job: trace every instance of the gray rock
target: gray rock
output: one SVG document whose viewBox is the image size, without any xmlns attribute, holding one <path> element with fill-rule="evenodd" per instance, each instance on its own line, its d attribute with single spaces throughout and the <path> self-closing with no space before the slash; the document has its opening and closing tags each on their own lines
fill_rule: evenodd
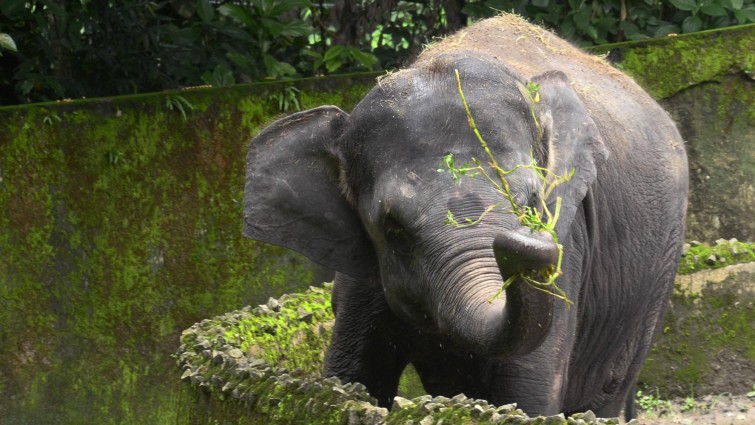
<svg viewBox="0 0 755 425">
<path fill-rule="evenodd" d="M 399 396 L 395 396 L 394 399 L 393 404 L 390 411 L 412 408 L 416 407 L 416 403 L 408 399 Z"/>
<path fill-rule="evenodd" d="M 279 312 L 280 311 L 282 306 L 280 302 L 277 300 L 271 297 L 268 301 L 266 305 L 269 309 L 275 312 Z"/>
<path fill-rule="evenodd" d="M 233 348 L 228 351 L 228 355 L 233 358 L 240 358 L 244 356 L 244 353 L 238 348 Z"/>
</svg>

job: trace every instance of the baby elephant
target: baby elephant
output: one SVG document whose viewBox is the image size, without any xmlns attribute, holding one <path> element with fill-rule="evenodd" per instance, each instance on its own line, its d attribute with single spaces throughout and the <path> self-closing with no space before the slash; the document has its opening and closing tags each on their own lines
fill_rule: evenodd
<svg viewBox="0 0 755 425">
<path fill-rule="evenodd" d="M 682 141 L 671 119 L 636 83 L 600 59 L 584 53 L 550 33 L 513 15 L 503 15 L 479 22 L 427 48 L 409 68 L 385 75 L 349 115 L 334 106 L 319 107 L 280 119 L 261 132 L 249 147 L 244 206 L 244 235 L 260 241 L 286 246 L 337 272 L 333 296 L 336 321 L 324 372 L 348 382 L 362 382 L 383 407 L 391 405 L 403 368 L 413 363 L 429 394 L 451 396 L 461 393 L 498 404 L 515 403 L 531 416 L 592 410 L 601 417 L 634 416 L 633 394 L 637 376 L 662 319 L 671 292 L 683 240 L 688 184 L 686 156 Z M 540 220 L 541 227 L 526 226 L 528 217 Z M 552 287 L 543 285 L 557 276 Z"/>
</svg>

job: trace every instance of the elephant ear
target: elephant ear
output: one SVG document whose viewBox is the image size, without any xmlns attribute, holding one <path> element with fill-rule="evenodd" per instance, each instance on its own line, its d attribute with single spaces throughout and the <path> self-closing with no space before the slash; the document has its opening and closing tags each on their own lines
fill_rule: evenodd
<svg viewBox="0 0 755 425">
<path fill-rule="evenodd" d="M 534 103 L 535 116 L 537 117 L 541 142 L 547 157 L 547 168 L 557 175 L 564 176 L 574 173 L 569 180 L 556 186 L 546 200 L 551 212 L 555 212 L 556 200 L 559 196 L 562 200 L 559 218 L 556 227 L 556 233 L 563 238 L 568 234 L 572 222 L 579 207 L 597 176 L 597 170 L 608 157 L 608 153 L 597 127 L 586 107 L 570 84 L 565 74 L 559 71 L 550 71 L 532 78 L 532 82 L 539 85 L 535 100 L 530 96 L 529 100 Z"/>
<path fill-rule="evenodd" d="M 374 257 L 370 243 L 355 211 L 342 194 L 339 185 L 339 158 L 335 151 L 336 142 L 345 127 L 349 115 L 335 106 L 325 106 L 294 114 L 276 121 L 251 141 L 247 158 L 244 203 L 244 235 L 252 239 L 283 246 L 300 252 L 315 262 L 358 279 L 367 277 L 374 269 Z"/>
</svg>

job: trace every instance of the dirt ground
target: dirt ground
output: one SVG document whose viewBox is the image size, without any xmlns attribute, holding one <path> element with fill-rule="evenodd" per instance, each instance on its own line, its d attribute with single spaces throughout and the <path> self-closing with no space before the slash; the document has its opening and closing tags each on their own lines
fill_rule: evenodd
<svg viewBox="0 0 755 425">
<path fill-rule="evenodd" d="M 648 425 L 655 424 L 664 425 L 671 424 L 694 425 L 755 425 L 755 397 L 746 395 L 720 394 L 722 395 L 710 395 L 694 399 L 676 399 L 665 405 L 656 408 L 650 411 L 641 411 L 638 420 L 639 424 Z"/>
</svg>

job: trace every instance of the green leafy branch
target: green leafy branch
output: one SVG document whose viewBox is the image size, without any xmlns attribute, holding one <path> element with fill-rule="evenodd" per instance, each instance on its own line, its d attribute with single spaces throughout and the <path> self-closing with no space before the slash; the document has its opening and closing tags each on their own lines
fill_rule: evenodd
<svg viewBox="0 0 755 425">
<path fill-rule="evenodd" d="M 454 155 L 450 153 L 443 157 L 440 172 L 449 172 L 456 183 L 462 178 L 482 175 L 505 200 L 500 203 L 491 205 L 476 219 L 465 218 L 463 224 L 456 220 L 452 212 L 448 211 L 445 223 L 457 227 L 465 227 L 478 224 L 490 212 L 504 203 L 509 205 L 511 211 L 522 226 L 529 228 L 531 232 L 548 232 L 559 250 L 557 264 L 541 270 L 520 272 L 513 275 L 506 280 L 494 298 L 498 296 L 510 285 L 516 281 L 523 281 L 538 289 L 565 301 L 567 305 L 571 304 L 563 290 L 556 285 L 555 280 L 562 275 L 561 267 L 564 247 L 559 243 L 555 229 L 562 203 L 561 197 L 556 197 L 553 212 L 548 206 L 547 201 L 557 186 L 570 180 L 574 173 L 574 168 L 568 174 L 561 176 L 544 167 L 538 166 L 533 154 L 529 164 L 520 164 L 508 170 L 501 168 L 481 134 L 476 124 L 463 91 L 459 71 L 455 70 L 458 91 L 465 109 L 469 126 L 473 131 L 489 162 L 489 168 L 495 173 L 495 179 L 476 157 L 472 159 L 474 166 L 467 162 L 457 167 Z M 519 205 L 512 192 L 508 180 L 508 176 L 519 169 L 531 169 L 543 184 L 539 189 L 539 206 Z M 539 88 L 536 84 L 530 83 L 526 86 L 519 84 L 518 89 L 530 104 L 532 116 L 538 131 L 538 140 L 542 139 L 543 134 L 535 114 L 534 105 L 540 101 Z"/>
<path fill-rule="evenodd" d="M 173 111 L 174 109 L 178 110 L 181 114 L 185 122 L 188 119 L 186 110 L 193 110 L 193 105 L 184 97 L 179 95 L 169 94 L 166 99 L 166 106 L 169 110 Z"/>
</svg>

